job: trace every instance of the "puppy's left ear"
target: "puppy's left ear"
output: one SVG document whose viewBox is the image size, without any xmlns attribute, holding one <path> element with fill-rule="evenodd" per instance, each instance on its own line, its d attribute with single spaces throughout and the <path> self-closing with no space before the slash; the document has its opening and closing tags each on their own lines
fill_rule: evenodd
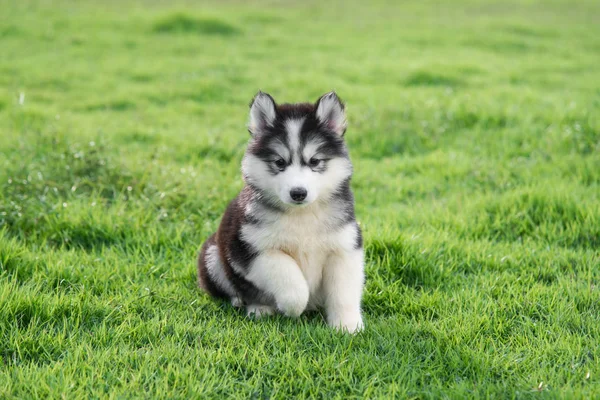
<svg viewBox="0 0 600 400">
<path fill-rule="evenodd" d="M 320 97 L 315 106 L 316 110 L 316 116 L 319 121 L 329 129 L 341 136 L 343 136 L 346 130 L 347 125 L 346 120 L 344 103 L 339 98 L 336 93 L 332 91 Z"/>
</svg>

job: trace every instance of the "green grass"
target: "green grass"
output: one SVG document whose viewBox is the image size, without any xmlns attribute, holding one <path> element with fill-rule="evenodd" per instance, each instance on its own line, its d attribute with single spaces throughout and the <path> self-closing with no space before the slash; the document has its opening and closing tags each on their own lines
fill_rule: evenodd
<svg viewBox="0 0 600 400">
<path fill-rule="evenodd" d="M 0 50 L 0 398 L 142 398 L 146 397 L 329 398 L 599 398 L 600 389 L 600 1 L 565 1 L 487 2 L 472 0 L 436 2 L 267 2 L 250 7 L 241 2 L 116 2 L 26 0 L 1 2 Z M 353 337 L 331 331 L 318 313 L 297 320 L 275 317 L 254 323 L 228 305 L 212 301 L 195 287 L 195 256 L 202 241 L 215 230 L 226 204 L 242 186 L 239 165 L 248 136 L 245 128 L 248 102 L 259 88 L 286 102 L 312 100 L 334 88 L 348 104 L 348 139 L 356 171 L 353 183 L 367 254 L 367 281 L 364 299 L 366 330 Z"/>
</svg>

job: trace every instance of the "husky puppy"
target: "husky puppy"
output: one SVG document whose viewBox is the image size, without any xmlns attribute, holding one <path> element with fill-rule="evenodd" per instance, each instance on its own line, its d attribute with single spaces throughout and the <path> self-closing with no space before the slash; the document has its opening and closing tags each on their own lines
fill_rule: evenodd
<svg viewBox="0 0 600 400">
<path fill-rule="evenodd" d="M 214 297 L 230 300 L 235 307 L 245 307 L 248 315 L 258 317 L 279 312 L 291 317 L 298 317 L 307 309 L 324 307 L 330 326 L 353 333 L 363 327 L 360 305 L 364 281 L 363 237 L 355 218 L 353 195 L 350 188 L 352 166 L 343 137 L 346 130 L 345 106 L 334 92 L 325 94 L 314 104 L 277 104 L 269 94 L 259 92 L 251 103 L 248 129 L 251 136 L 241 167 L 245 185 L 239 194 L 229 205 L 216 232 L 203 244 L 198 261 L 198 280 L 200 287 Z"/>
</svg>

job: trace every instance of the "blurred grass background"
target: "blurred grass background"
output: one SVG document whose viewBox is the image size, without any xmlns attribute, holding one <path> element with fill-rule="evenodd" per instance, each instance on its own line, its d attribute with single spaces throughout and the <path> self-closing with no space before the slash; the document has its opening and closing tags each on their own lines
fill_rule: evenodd
<svg viewBox="0 0 600 400">
<path fill-rule="evenodd" d="M 592 1 L 315 2 L 69 1 L 0 1 L 0 397 L 199 397 L 280 398 L 301 397 L 522 398 L 535 397 L 592 398 L 600 395 L 600 310 L 599 299 L 600 197 L 600 3 Z M 365 232 L 368 275 L 364 303 L 367 330 L 354 338 L 331 332 L 317 313 L 295 321 L 277 317 L 256 323 L 201 294 L 195 287 L 195 255 L 202 241 L 215 230 L 226 204 L 242 186 L 239 165 L 248 137 L 245 127 L 249 101 L 259 88 L 283 102 L 312 101 L 333 88 L 346 101 L 349 121 L 347 136 L 356 170 L 353 182 L 359 218 Z"/>
</svg>

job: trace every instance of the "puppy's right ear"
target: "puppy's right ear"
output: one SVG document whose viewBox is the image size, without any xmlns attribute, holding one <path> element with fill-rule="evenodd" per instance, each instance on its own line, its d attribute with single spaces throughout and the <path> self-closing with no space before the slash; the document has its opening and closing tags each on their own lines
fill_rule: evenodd
<svg viewBox="0 0 600 400">
<path fill-rule="evenodd" d="M 276 105 L 274 99 L 269 94 L 259 91 L 253 99 L 250 105 L 250 114 L 249 118 L 248 129 L 252 136 L 259 134 L 267 127 L 273 125 L 276 117 Z"/>
</svg>

